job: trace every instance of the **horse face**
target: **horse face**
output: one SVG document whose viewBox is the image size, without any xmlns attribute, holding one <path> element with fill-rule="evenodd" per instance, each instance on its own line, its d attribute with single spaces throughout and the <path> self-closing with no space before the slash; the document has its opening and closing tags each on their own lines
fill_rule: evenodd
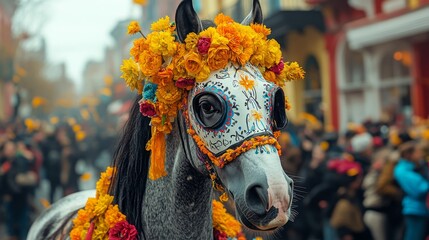
<svg viewBox="0 0 429 240">
<path fill-rule="evenodd" d="M 201 139 L 213 162 L 213 158 L 221 160 L 215 162 L 217 175 L 226 189 L 235 201 L 239 218 L 245 226 L 255 230 L 271 230 L 283 225 L 289 220 L 293 181 L 283 172 L 280 162 L 278 151 L 273 142 L 262 144 L 261 139 L 273 139 L 274 131 L 284 127 L 286 123 L 284 96 L 282 89 L 272 83 L 266 81 L 258 69 L 250 64 L 243 66 L 234 66 L 231 62 L 226 68 L 213 72 L 206 81 L 199 83 L 190 91 L 188 101 L 189 123 L 197 136 Z M 232 151 L 236 150 L 237 154 L 231 154 L 229 161 L 223 162 L 223 157 Z M 198 154 L 200 163 L 194 164 L 200 167 L 205 160 L 203 154 Z M 245 147 L 252 143 L 254 147 Z"/>
</svg>

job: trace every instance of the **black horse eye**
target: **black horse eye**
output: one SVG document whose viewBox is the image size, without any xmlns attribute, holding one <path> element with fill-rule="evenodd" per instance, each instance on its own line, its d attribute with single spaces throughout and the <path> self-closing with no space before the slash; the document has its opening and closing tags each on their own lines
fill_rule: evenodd
<svg viewBox="0 0 429 240">
<path fill-rule="evenodd" d="M 280 88 L 278 88 L 275 93 L 273 99 L 274 99 L 273 104 L 273 111 L 272 115 L 273 123 L 273 130 L 275 131 L 280 130 L 286 127 L 287 123 L 287 118 L 285 108 L 285 98 L 283 90 Z"/>
<path fill-rule="evenodd" d="M 197 121 L 205 128 L 216 129 L 220 127 L 224 123 L 226 116 L 226 104 L 225 100 L 216 94 L 207 92 L 203 92 L 195 96 L 192 103 L 192 106 L 194 110 Z"/>
</svg>

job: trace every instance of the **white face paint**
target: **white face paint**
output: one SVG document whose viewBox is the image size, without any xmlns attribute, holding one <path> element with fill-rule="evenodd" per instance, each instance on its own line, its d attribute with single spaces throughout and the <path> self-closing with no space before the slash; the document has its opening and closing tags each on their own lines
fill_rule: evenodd
<svg viewBox="0 0 429 240">
<path fill-rule="evenodd" d="M 204 140 L 207 149 L 217 156 L 221 155 L 228 149 L 232 149 L 244 141 L 259 135 L 273 136 L 272 117 L 274 96 L 279 87 L 272 83 L 265 80 L 259 70 L 250 64 L 241 67 L 237 67 L 230 63 L 226 68 L 213 72 L 207 80 L 201 83 L 197 83 L 193 89 L 189 92 L 189 119 L 192 126 L 200 138 Z M 218 113 L 214 113 L 210 111 L 210 106 L 204 105 L 206 100 L 212 103 L 214 101 L 219 103 L 220 108 Z"/>
</svg>

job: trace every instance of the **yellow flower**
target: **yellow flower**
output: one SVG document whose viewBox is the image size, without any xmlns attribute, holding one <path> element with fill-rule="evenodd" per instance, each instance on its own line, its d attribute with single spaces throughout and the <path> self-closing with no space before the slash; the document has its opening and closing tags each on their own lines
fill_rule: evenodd
<svg viewBox="0 0 429 240">
<path fill-rule="evenodd" d="M 280 44 L 279 46 L 278 42 L 273 39 L 270 39 L 267 43 L 267 50 L 264 57 L 265 65 L 265 67 L 269 68 L 280 61 L 282 54 L 280 48 Z"/>
<path fill-rule="evenodd" d="M 250 60 L 251 64 L 255 65 L 256 66 L 263 66 L 265 62 L 264 61 L 265 53 L 267 50 L 267 46 L 266 41 L 259 37 L 257 37 L 253 39 L 254 45 L 254 53 L 251 57 Z"/>
<path fill-rule="evenodd" d="M 185 40 L 186 51 L 187 50 L 193 50 L 196 45 L 197 45 L 198 39 L 198 35 L 196 33 L 192 32 L 188 34 Z"/>
<path fill-rule="evenodd" d="M 214 20 L 215 24 L 218 25 L 222 24 L 233 23 L 234 21 L 231 17 L 227 16 L 222 13 L 221 13 L 217 15 Z"/>
<path fill-rule="evenodd" d="M 154 31 L 162 31 L 169 30 L 170 28 L 170 21 L 171 23 L 169 16 L 165 16 L 167 17 L 162 18 L 155 22 L 151 24 L 151 30 Z"/>
<path fill-rule="evenodd" d="M 197 75 L 195 79 L 197 83 L 198 82 L 202 82 L 206 80 L 209 76 L 211 72 L 209 66 L 208 66 L 205 64 L 204 64 L 200 71 Z"/>
<path fill-rule="evenodd" d="M 247 90 L 247 91 L 253 88 L 255 84 L 255 81 L 251 79 L 248 79 L 250 78 L 246 75 L 243 75 L 239 81 L 239 84 Z"/>
<path fill-rule="evenodd" d="M 114 174 L 114 168 L 110 167 L 108 167 L 105 172 L 101 173 L 100 179 L 97 181 L 96 186 L 96 190 L 97 196 L 103 195 L 107 194 L 110 186 L 110 184 Z"/>
<path fill-rule="evenodd" d="M 294 80 L 299 80 L 304 79 L 305 71 L 301 68 L 297 62 L 286 62 L 285 65 L 284 69 L 281 73 L 285 72 L 285 80 L 289 81 Z"/>
<path fill-rule="evenodd" d="M 109 225 L 105 222 L 104 218 L 100 217 L 99 217 L 95 223 L 95 228 L 92 237 L 92 239 L 99 240 L 107 239 L 108 237 Z"/>
<path fill-rule="evenodd" d="M 126 85 L 133 91 L 134 89 L 138 89 L 138 90 L 142 88 L 142 81 L 140 78 L 140 73 L 138 64 L 133 60 L 131 58 L 127 60 L 123 60 L 123 64 L 122 64 L 120 69 L 122 73 L 121 77 L 125 80 Z"/>
<path fill-rule="evenodd" d="M 150 51 L 151 51 L 155 54 L 166 56 L 173 56 L 176 50 L 177 45 L 176 47 L 175 39 L 171 33 L 169 32 L 154 32 L 148 35 L 149 47 Z"/>
<path fill-rule="evenodd" d="M 151 77 L 158 73 L 159 69 L 161 68 L 162 62 L 162 56 L 155 54 L 150 51 L 146 50 L 145 50 L 140 54 L 139 59 L 139 65 L 141 70 L 145 76 L 150 77 Z"/>
<path fill-rule="evenodd" d="M 198 54 L 192 51 L 185 56 L 184 63 L 185 68 L 188 73 L 189 74 L 194 76 L 200 71 L 202 67 L 202 63 L 201 56 Z"/>
<path fill-rule="evenodd" d="M 136 21 L 131 21 L 129 25 L 128 24 L 128 29 L 127 33 L 131 35 L 135 34 L 141 31 L 141 29 L 139 23 Z"/>
<path fill-rule="evenodd" d="M 99 216 L 102 214 L 104 214 L 108 207 L 112 202 L 113 200 L 113 196 L 107 195 L 101 195 L 98 199 L 98 200 L 95 206 L 94 211 L 95 216 Z"/>
<path fill-rule="evenodd" d="M 261 121 L 262 119 L 262 115 L 259 111 L 255 110 L 252 110 L 251 113 L 252 118 L 257 121 Z"/>
<path fill-rule="evenodd" d="M 113 205 L 115 206 L 110 205 L 107 210 L 105 216 L 105 221 L 106 223 L 109 227 L 110 228 L 114 227 L 115 224 L 119 222 L 124 221 L 126 220 L 126 216 L 119 211 L 118 205 Z"/>
<path fill-rule="evenodd" d="M 208 52 L 208 58 L 207 62 L 209 67 L 212 71 L 224 68 L 228 63 L 230 58 L 230 52 L 228 46 L 222 45 L 221 46 L 210 48 Z"/>
<path fill-rule="evenodd" d="M 139 5 L 144 6 L 147 4 L 147 0 L 133 0 L 134 3 Z"/>
<path fill-rule="evenodd" d="M 158 100 L 159 101 L 166 104 L 172 104 L 180 100 L 182 95 L 181 92 L 181 90 L 174 85 L 175 84 L 171 82 L 163 86 L 159 86 L 156 92 L 156 96 Z"/>
</svg>

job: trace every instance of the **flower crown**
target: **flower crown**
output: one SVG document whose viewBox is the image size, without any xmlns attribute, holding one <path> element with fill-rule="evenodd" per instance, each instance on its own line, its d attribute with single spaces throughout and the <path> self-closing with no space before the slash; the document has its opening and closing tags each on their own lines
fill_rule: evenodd
<svg viewBox="0 0 429 240">
<path fill-rule="evenodd" d="M 165 135 L 170 133 L 172 129 L 172 124 L 180 107 L 184 106 L 186 99 L 187 93 L 196 83 L 206 81 L 212 71 L 224 68 L 230 62 L 236 65 L 242 66 L 248 62 L 259 68 L 265 79 L 281 87 L 288 81 L 303 78 L 305 73 L 296 62 L 284 62 L 279 44 L 276 40 L 266 38 L 272 31 L 262 24 L 252 24 L 248 26 L 237 23 L 231 18 L 220 13 L 214 20 L 216 27 L 210 27 L 198 33 L 189 33 L 183 43 L 179 42 L 175 30 L 175 24 L 170 22 L 169 16 L 162 18 L 151 25 L 152 32 L 144 37 L 137 22 L 131 22 L 128 28 L 128 34 L 140 33 L 142 37 L 135 40 L 130 52 L 132 58 L 123 61 L 121 68 L 123 78 L 128 86 L 133 90 L 137 89 L 138 93 L 143 95 L 140 105 L 140 110 L 143 115 L 151 118 L 152 137 L 145 149 L 151 150 L 151 164 L 148 176 L 153 180 L 166 175 L 164 167 L 165 153 Z"/>
</svg>

